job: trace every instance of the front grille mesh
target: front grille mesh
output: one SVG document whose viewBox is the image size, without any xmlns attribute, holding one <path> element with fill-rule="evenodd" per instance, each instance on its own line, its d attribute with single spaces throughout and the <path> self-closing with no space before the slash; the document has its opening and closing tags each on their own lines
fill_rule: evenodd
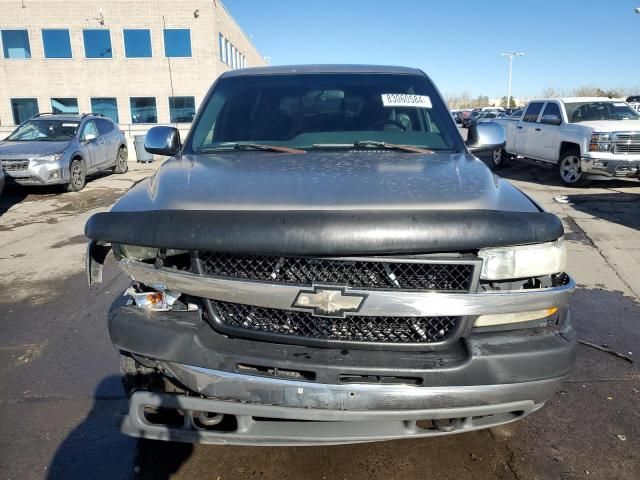
<svg viewBox="0 0 640 480">
<path fill-rule="evenodd" d="M 311 257 L 284 257 L 259 255 L 232 254 L 212 252 L 200 252 L 200 259 L 204 274 L 237 279 L 266 281 L 278 283 L 309 285 L 321 283 L 338 284 L 353 288 L 425 290 L 468 292 L 471 288 L 474 268 L 474 264 L 462 263 L 404 263 L 391 260 L 387 261 L 374 261 L 354 259 L 334 259 Z"/>
<path fill-rule="evenodd" d="M 266 308 L 226 302 L 212 301 L 212 307 L 219 320 L 227 326 L 242 330 L 281 335 L 302 339 L 314 339 L 345 342 L 385 343 L 400 344 L 426 344 L 444 342 L 456 333 L 461 317 L 390 317 L 348 316 L 344 318 L 329 318 L 313 316 L 309 313 Z"/>
</svg>

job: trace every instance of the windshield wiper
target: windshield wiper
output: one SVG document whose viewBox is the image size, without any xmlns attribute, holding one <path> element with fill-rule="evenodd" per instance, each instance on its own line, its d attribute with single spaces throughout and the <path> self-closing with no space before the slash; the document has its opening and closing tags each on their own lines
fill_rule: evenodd
<svg viewBox="0 0 640 480">
<path fill-rule="evenodd" d="M 294 154 L 307 153 L 303 150 L 281 146 L 253 143 L 238 142 L 234 143 L 230 142 L 228 143 L 224 143 L 216 146 L 199 149 L 197 150 L 203 152 L 230 149 L 243 151 L 246 150 L 258 150 L 282 153 L 289 153 Z"/>
<path fill-rule="evenodd" d="M 313 148 L 353 148 L 360 149 L 373 148 L 395 150 L 411 153 L 433 153 L 433 151 L 431 150 L 413 146 L 394 144 L 379 141 L 367 140 L 359 140 L 351 144 L 314 144 Z"/>
</svg>

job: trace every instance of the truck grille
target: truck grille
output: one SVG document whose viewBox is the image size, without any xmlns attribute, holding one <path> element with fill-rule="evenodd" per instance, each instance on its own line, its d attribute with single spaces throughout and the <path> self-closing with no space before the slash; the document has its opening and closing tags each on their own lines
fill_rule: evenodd
<svg viewBox="0 0 640 480">
<path fill-rule="evenodd" d="M 620 133 L 615 135 L 614 153 L 626 154 L 631 153 L 640 153 L 640 133 Z"/>
<path fill-rule="evenodd" d="M 309 313 L 266 308 L 226 302 L 211 301 L 212 308 L 219 321 L 228 327 L 249 331 L 308 340 L 396 344 L 431 344 L 445 342 L 456 334 L 462 317 L 426 317 L 348 316 L 344 318 L 329 318 L 313 316 Z"/>
<path fill-rule="evenodd" d="M 29 165 L 29 159 L 17 159 L 15 160 L 2 160 L 1 162 L 3 171 L 17 171 L 24 170 L 28 169 Z"/>
<path fill-rule="evenodd" d="M 267 281 L 274 283 L 309 285 L 321 283 L 338 284 L 353 288 L 427 290 L 458 292 L 468 292 L 472 287 L 475 265 L 473 261 L 454 263 L 438 262 L 438 260 L 402 262 L 396 259 L 387 260 L 350 258 L 286 257 L 209 252 L 200 252 L 200 260 L 204 274 L 209 275 L 237 279 Z"/>
</svg>

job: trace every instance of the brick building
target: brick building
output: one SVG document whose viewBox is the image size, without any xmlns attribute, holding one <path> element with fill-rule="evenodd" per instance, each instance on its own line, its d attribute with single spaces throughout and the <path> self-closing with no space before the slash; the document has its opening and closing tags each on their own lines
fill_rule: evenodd
<svg viewBox="0 0 640 480">
<path fill-rule="evenodd" d="M 113 117 L 128 134 L 144 132 L 152 124 L 177 123 L 181 129 L 186 129 L 212 82 L 222 73 L 230 69 L 264 65 L 265 61 L 248 37 L 219 0 L 0 0 L 0 137 L 9 132 L 18 124 L 38 112 L 98 112 Z"/>
</svg>

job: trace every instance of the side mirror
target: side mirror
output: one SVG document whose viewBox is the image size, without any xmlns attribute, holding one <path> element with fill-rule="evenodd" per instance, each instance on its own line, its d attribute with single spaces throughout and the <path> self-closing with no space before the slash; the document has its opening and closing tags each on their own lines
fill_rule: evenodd
<svg viewBox="0 0 640 480">
<path fill-rule="evenodd" d="M 154 154 L 165 156 L 175 156 L 180 150 L 181 144 L 179 131 L 175 127 L 161 126 L 157 126 L 149 129 L 145 137 L 144 147 L 147 152 Z"/>
<path fill-rule="evenodd" d="M 562 121 L 560 117 L 556 115 L 543 115 L 541 122 L 542 124 L 555 125 L 561 125 Z"/>
<path fill-rule="evenodd" d="M 504 147 L 506 143 L 506 136 L 503 127 L 497 123 L 489 121 L 473 124 L 468 128 L 467 139 L 465 143 L 471 153 L 477 153 L 496 150 Z"/>
<path fill-rule="evenodd" d="M 95 134 L 91 133 L 87 133 L 83 135 L 83 141 L 88 143 L 96 139 L 97 137 Z"/>
</svg>

